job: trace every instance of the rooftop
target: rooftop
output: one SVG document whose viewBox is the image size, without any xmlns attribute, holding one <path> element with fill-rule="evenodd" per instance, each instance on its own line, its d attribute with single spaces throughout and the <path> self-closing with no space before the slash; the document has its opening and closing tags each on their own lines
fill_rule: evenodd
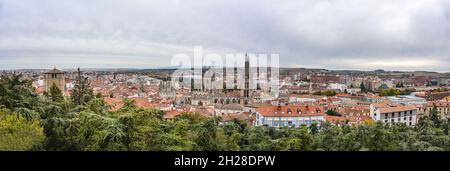
<svg viewBox="0 0 450 171">
<path fill-rule="evenodd" d="M 324 116 L 325 114 L 325 110 L 323 106 L 319 106 L 299 105 L 288 105 L 286 106 L 270 106 L 257 108 L 256 111 L 260 114 L 266 117 L 271 117 L 269 116 L 276 117 L 290 117 L 311 116 Z"/>
<path fill-rule="evenodd" d="M 56 69 L 57 68 L 55 68 L 47 72 L 45 73 L 47 74 L 64 74 L 64 71 Z"/>
</svg>

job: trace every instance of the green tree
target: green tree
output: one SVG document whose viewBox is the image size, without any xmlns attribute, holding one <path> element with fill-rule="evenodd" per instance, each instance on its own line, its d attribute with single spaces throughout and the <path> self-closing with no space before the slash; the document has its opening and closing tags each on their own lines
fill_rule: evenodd
<svg viewBox="0 0 450 171">
<path fill-rule="evenodd" d="M 2 106 L 8 109 L 13 110 L 17 108 L 25 108 L 33 110 L 38 106 L 39 100 L 31 81 L 23 79 L 21 74 L 5 74 L 0 77 L 0 107 Z"/>
<path fill-rule="evenodd" d="M 364 82 L 361 82 L 360 86 L 361 92 L 366 93 L 368 92 L 367 88 L 365 86 Z"/>
<path fill-rule="evenodd" d="M 123 125 L 124 136 L 123 141 L 128 150 L 133 151 L 149 151 L 162 150 L 162 147 L 158 145 L 158 142 L 164 141 L 165 138 L 171 138 L 169 137 L 160 137 L 162 133 L 170 130 L 164 130 L 165 126 L 164 122 L 161 118 L 164 113 L 163 111 L 148 109 L 125 108 L 118 111 L 119 112 L 113 115 L 118 118 L 119 123 Z"/>
<path fill-rule="evenodd" d="M 436 106 L 433 106 L 432 110 L 430 110 L 430 118 L 433 122 L 436 127 L 439 127 L 441 124 L 441 120 Z"/>
<path fill-rule="evenodd" d="M 342 116 L 342 114 L 341 114 L 335 110 L 333 109 L 326 111 L 326 114 L 332 116 Z"/>
<path fill-rule="evenodd" d="M 37 120 L 28 121 L 27 119 L 19 115 L 12 113 L 7 114 L 4 110 L 0 112 L 0 151 L 24 151 L 36 149 L 40 149 L 45 137 L 43 132 L 43 128 L 40 126 L 40 122 Z"/>
<path fill-rule="evenodd" d="M 275 150 L 280 151 L 308 151 L 312 150 L 313 140 L 313 136 L 309 134 L 308 130 L 309 129 L 305 126 L 302 127 L 297 129 L 288 129 L 288 134 L 285 136 L 275 141 Z"/>
<path fill-rule="evenodd" d="M 273 143 L 268 133 L 268 128 L 266 127 L 253 127 L 246 131 L 244 138 L 245 137 L 246 142 L 243 146 L 244 149 L 250 151 L 270 151 Z"/>
<path fill-rule="evenodd" d="M 197 136 L 194 140 L 195 145 L 194 149 L 196 150 L 203 151 L 220 151 L 223 144 L 221 144 L 217 141 L 221 139 L 217 139 L 218 135 L 218 129 L 219 118 L 211 118 L 199 124 L 195 129 Z"/>
<path fill-rule="evenodd" d="M 78 69 L 78 75 L 74 85 L 74 87 L 72 91 L 72 95 L 71 97 L 73 102 L 78 105 L 83 105 L 90 101 L 94 97 L 92 87 L 91 89 L 90 83 L 87 77 L 82 76 L 81 73 L 80 69 Z"/>
<path fill-rule="evenodd" d="M 58 88 L 56 84 L 52 84 L 52 85 L 49 89 L 49 91 L 44 93 L 44 95 L 52 101 L 54 102 L 58 102 L 60 103 L 64 101 L 64 97 L 62 91 Z"/>
</svg>

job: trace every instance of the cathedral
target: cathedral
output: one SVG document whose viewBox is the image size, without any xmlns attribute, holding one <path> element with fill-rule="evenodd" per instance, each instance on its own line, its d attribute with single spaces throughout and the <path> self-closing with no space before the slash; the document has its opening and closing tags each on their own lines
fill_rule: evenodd
<svg viewBox="0 0 450 171">
<path fill-rule="evenodd" d="M 261 91 L 257 89 L 250 89 L 250 79 L 254 78 L 250 78 L 250 67 L 249 58 L 246 54 L 245 66 L 244 71 L 245 76 L 244 85 L 244 89 L 238 89 L 236 85 L 237 81 L 237 71 L 239 68 L 234 67 L 234 82 L 235 87 L 232 89 L 226 89 L 225 86 L 227 81 L 226 78 L 226 67 L 223 68 L 223 81 L 224 89 L 210 90 L 206 90 L 202 84 L 201 89 L 194 89 L 193 82 L 191 79 L 191 91 L 184 97 L 180 101 L 181 104 L 188 104 L 196 106 L 211 106 L 215 105 L 217 106 L 231 104 L 237 104 L 246 105 L 252 103 L 261 99 Z M 203 76 L 206 69 L 203 69 Z"/>
</svg>

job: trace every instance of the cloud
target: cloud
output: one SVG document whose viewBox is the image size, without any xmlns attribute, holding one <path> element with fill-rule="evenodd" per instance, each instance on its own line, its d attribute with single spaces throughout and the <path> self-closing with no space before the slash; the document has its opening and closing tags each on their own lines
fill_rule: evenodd
<svg viewBox="0 0 450 171">
<path fill-rule="evenodd" d="M 166 0 L 131 0 L 126 2 L 118 0 L 100 0 L 96 1 L 80 0 L 43 0 L 39 1 L 19 0 L 4 0 L 0 5 L 0 68 L 12 68 L 23 67 L 42 68 L 55 65 L 61 65 L 65 67 L 89 66 L 108 67 L 149 67 L 169 66 L 171 57 L 177 53 L 187 53 L 192 54 L 193 46 L 200 45 L 208 52 L 227 53 L 279 53 L 281 66 L 311 66 L 334 69 L 365 69 L 380 68 L 396 70 L 423 70 L 450 71 L 448 66 L 450 43 L 450 3 L 444 0 L 420 0 L 416 1 L 402 0 L 304 0 L 300 1 L 294 0 L 279 1 L 269 0 L 256 0 L 242 1 L 234 0 L 198 1 Z M 412 61 L 417 61 L 421 65 L 415 65 Z"/>
</svg>

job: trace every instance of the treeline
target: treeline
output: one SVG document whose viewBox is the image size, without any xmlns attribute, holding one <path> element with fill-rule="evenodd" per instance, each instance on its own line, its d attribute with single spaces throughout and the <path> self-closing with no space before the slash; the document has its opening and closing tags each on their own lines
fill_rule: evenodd
<svg viewBox="0 0 450 171">
<path fill-rule="evenodd" d="M 416 91 L 413 89 L 406 89 L 402 90 L 391 88 L 392 89 L 384 90 L 378 94 L 381 96 L 390 96 L 405 95 L 409 95 L 414 92 Z"/>
<path fill-rule="evenodd" d="M 164 111 L 149 109 L 144 109 L 136 107 L 133 100 L 126 99 L 123 107 L 116 112 L 109 112 L 110 107 L 106 105 L 101 96 L 94 96 L 88 81 L 83 77 L 79 76 L 71 98 L 64 98 L 55 85 L 43 97 L 36 94 L 30 81 L 22 79 L 21 75 L 3 75 L 0 80 L 0 150 L 72 151 L 324 151 L 410 151 L 429 151 L 450 150 L 450 138 L 448 134 L 449 122 L 438 118 L 435 110 L 430 117 L 422 117 L 418 125 L 414 127 L 409 127 L 403 124 L 391 125 L 386 125 L 382 123 L 369 123 L 359 126 L 348 126 L 344 124 L 340 126 L 324 123 L 319 127 L 315 125 L 308 127 L 304 126 L 300 128 L 284 128 L 252 127 L 244 121 L 236 120 L 224 122 L 219 118 L 206 118 L 196 113 L 185 113 L 173 121 L 164 121 Z"/>
</svg>

